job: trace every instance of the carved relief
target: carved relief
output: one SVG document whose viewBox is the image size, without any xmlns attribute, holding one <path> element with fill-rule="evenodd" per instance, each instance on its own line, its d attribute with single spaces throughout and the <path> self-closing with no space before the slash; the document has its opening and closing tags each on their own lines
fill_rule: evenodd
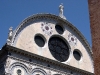
<svg viewBox="0 0 100 75">
<path fill-rule="evenodd" d="M 77 39 L 74 35 L 70 33 L 68 36 L 68 41 L 71 46 L 73 46 L 77 45 Z"/>
<path fill-rule="evenodd" d="M 5 67 L 8 68 L 10 64 L 11 60 L 9 57 L 6 61 Z"/>
<path fill-rule="evenodd" d="M 51 25 L 49 23 L 45 22 L 44 21 L 41 25 L 41 28 L 44 33 L 48 35 L 51 35 L 53 31 Z"/>
<path fill-rule="evenodd" d="M 11 65 L 9 69 L 10 69 L 10 73 L 13 75 L 25 75 L 23 74 L 28 75 L 28 69 L 26 65 L 22 63 L 17 62 L 15 63 L 14 63 Z"/>
</svg>

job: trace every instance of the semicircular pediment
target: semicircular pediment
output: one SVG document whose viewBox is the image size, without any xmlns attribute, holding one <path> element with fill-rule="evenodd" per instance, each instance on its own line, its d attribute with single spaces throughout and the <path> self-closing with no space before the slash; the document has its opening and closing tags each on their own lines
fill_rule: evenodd
<svg viewBox="0 0 100 75">
<path fill-rule="evenodd" d="M 38 14 L 29 17 L 22 22 L 14 32 L 13 35 L 12 42 L 12 46 L 19 48 L 32 53 L 49 58 L 53 60 L 55 60 L 63 63 L 68 64 L 75 67 L 86 70 L 92 72 L 93 72 L 93 67 L 92 54 L 91 49 L 85 38 L 83 36 L 79 30 L 66 20 L 63 19 L 58 16 L 50 14 Z M 88 66 L 91 68 L 86 68 L 86 66 Z"/>
</svg>

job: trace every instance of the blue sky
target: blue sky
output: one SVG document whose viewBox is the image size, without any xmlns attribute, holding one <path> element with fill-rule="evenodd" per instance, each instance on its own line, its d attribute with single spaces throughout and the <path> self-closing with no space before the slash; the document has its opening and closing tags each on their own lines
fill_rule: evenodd
<svg viewBox="0 0 100 75">
<path fill-rule="evenodd" d="M 59 14 L 59 10 L 58 9 L 60 8 L 58 8 L 61 3 L 63 3 L 64 7 L 64 16 L 66 16 L 67 20 L 72 23 L 75 27 L 77 27 L 80 32 L 81 30 L 81 32 L 87 40 L 88 41 L 90 45 L 92 45 L 91 42 L 90 26 L 89 19 L 88 5 L 88 1 L 86 0 L 0 0 L 0 48 L 2 48 L 2 47 L 6 42 L 8 35 L 9 27 L 11 27 L 12 26 L 14 30 L 25 18 L 26 18 L 31 15 L 39 13 L 49 13 L 58 15 Z"/>
</svg>

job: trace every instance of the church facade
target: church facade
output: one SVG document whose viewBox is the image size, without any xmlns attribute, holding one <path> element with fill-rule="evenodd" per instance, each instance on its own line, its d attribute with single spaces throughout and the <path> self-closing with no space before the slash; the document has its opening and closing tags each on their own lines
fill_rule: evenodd
<svg viewBox="0 0 100 75">
<path fill-rule="evenodd" d="M 60 11 L 59 16 L 51 14 L 39 14 L 33 15 L 27 18 L 13 31 L 11 26 L 10 30 L 9 28 L 9 36 L 7 40 L 7 44 L 4 46 L 0 52 L 0 75 L 93 75 L 94 73 L 93 61 L 91 48 L 90 47 L 87 41 L 78 29 L 69 22 L 68 22 L 63 14 L 63 5 L 60 5 L 59 8 Z"/>
</svg>

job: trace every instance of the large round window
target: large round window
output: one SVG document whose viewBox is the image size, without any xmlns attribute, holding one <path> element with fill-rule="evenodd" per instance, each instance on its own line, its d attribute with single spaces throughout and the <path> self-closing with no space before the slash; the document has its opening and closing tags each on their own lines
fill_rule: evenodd
<svg viewBox="0 0 100 75">
<path fill-rule="evenodd" d="M 81 58 L 81 54 L 78 49 L 75 49 L 73 53 L 75 59 L 79 61 Z"/>
<path fill-rule="evenodd" d="M 40 35 L 36 35 L 34 39 L 36 43 L 38 46 L 43 47 L 45 43 L 45 41 Z"/>
<path fill-rule="evenodd" d="M 67 44 L 66 44 L 64 40 L 63 40 L 59 37 L 55 36 L 55 37 L 50 38 L 48 46 L 49 46 L 50 51 L 54 58 L 58 60 L 59 61 L 63 62 L 67 60 L 69 56 L 69 48 Z"/>
</svg>

